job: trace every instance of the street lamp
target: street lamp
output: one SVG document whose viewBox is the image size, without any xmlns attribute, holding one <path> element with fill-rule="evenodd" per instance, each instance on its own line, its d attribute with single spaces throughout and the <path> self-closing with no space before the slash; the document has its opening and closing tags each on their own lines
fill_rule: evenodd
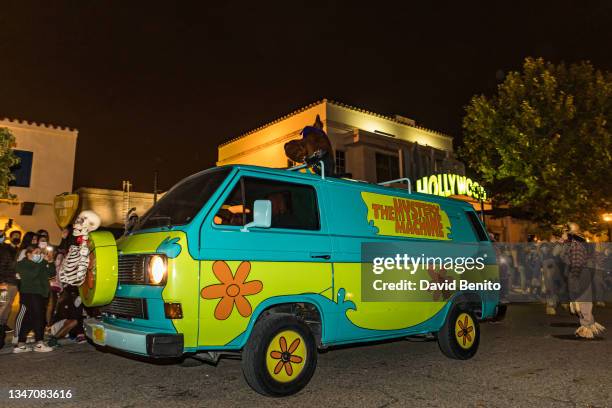
<svg viewBox="0 0 612 408">
<path fill-rule="evenodd" d="M 612 213 L 604 213 L 602 216 L 603 221 L 607 223 L 607 230 L 608 242 L 612 242 L 611 235 L 612 214 Z"/>
</svg>

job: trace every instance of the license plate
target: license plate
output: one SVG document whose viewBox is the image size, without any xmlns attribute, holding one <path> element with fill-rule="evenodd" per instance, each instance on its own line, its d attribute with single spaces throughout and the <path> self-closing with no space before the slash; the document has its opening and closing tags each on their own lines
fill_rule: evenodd
<svg viewBox="0 0 612 408">
<path fill-rule="evenodd" d="M 96 344 L 101 345 L 105 345 L 105 331 L 103 327 L 99 326 L 94 326 L 92 330 L 92 339 Z"/>
</svg>

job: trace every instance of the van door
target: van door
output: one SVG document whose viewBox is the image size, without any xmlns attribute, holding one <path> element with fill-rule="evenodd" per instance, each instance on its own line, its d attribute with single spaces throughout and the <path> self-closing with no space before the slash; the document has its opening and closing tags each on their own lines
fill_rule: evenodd
<svg viewBox="0 0 612 408">
<path fill-rule="evenodd" d="M 217 346 L 232 345 L 231 341 L 239 337 L 246 329 L 251 316 L 263 301 L 290 302 L 294 299 L 304 299 L 304 294 L 321 294 L 331 299 L 332 290 L 331 245 L 317 182 L 255 172 L 239 172 L 227 192 L 216 204 L 202 225 L 200 241 L 200 288 L 201 292 L 199 346 Z M 254 200 L 269 200 L 272 204 L 272 220 L 270 228 L 253 228 L 245 232 L 240 229 L 251 221 Z"/>
<path fill-rule="evenodd" d="M 389 235 L 380 230 L 380 224 L 376 225 L 369 214 L 370 205 L 366 201 L 362 193 L 377 195 L 379 202 L 393 202 L 394 190 L 383 191 L 379 188 L 371 187 L 362 184 L 331 180 L 324 185 L 328 203 L 334 203 L 329 206 L 327 215 L 334 222 L 330 226 L 330 234 L 334 251 L 334 291 L 338 305 L 352 302 L 352 308 L 342 307 L 346 312 L 338 315 L 338 319 L 335 323 L 337 329 L 334 341 L 349 342 L 357 340 L 390 337 L 419 330 L 418 325 L 428 320 L 444 307 L 445 302 L 420 299 L 405 301 L 394 297 L 392 290 L 380 291 L 380 296 L 375 299 L 368 296 L 369 288 L 363 285 L 373 285 L 370 279 L 364 279 L 364 276 L 372 276 L 371 266 L 365 260 L 367 251 L 381 252 L 375 256 L 388 256 L 406 253 L 410 256 L 420 256 L 422 245 L 434 246 L 439 245 L 439 241 Z M 419 269 L 424 278 L 429 276 L 428 270 Z M 403 195 L 404 199 L 416 200 L 418 199 Z M 413 292 L 404 291 L 408 296 Z"/>
</svg>

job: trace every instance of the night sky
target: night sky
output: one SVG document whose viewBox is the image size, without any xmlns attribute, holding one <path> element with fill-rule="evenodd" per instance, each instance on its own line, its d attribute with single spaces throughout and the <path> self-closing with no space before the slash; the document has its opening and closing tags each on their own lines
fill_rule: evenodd
<svg viewBox="0 0 612 408">
<path fill-rule="evenodd" d="M 79 128 L 75 185 L 120 189 L 123 178 L 133 181 L 135 191 L 152 191 L 153 171 L 160 170 L 160 187 L 165 190 L 184 176 L 214 165 L 217 144 L 324 97 L 385 114 L 401 114 L 416 120 L 418 124 L 460 137 L 463 108 L 474 93 L 492 93 L 506 71 L 519 68 L 525 56 L 540 56 L 555 62 L 589 59 L 599 68 L 612 70 L 612 1 L 588 1 L 464 2 L 443 3 L 404 1 L 400 7 L 384 2 L 371 2 L 359 7 L 356 2 L 264 2 L 220 2 L 214 7 L 190 7 L 185 2 L 81 1 L 65 2 L 3 2 L 0 14 L 0 116 Z"/>
</svg>

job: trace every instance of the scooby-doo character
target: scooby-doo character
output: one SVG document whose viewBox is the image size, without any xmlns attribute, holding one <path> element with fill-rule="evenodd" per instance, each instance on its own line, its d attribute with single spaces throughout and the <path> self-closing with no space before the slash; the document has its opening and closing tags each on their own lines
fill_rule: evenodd
<svg viewBox="0 0 612 408">
<path fill-rule="evenodd" d="M 313 170 L 316 174 L 321 174 L 319 162 L 323 161 L 324 164 L 325 176 L 333 176 L 335 167 L 333 150 L 329 139 L 323 128 L 323 124 L 318 114 L 315 121 L 312 126 L 307 126 L 301 131 L 302 139 L 290 141 L 284 145 L 286 156 L 293 161 L 307 163 Z"/>
</svg>

